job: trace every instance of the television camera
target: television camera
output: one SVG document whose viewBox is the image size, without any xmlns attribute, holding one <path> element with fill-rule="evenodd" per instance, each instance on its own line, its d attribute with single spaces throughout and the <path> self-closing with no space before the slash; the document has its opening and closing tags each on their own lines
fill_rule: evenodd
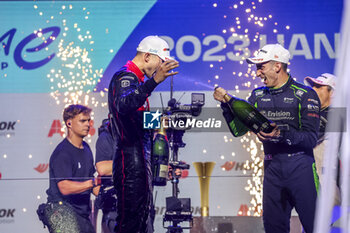
<svg viewBox="0 0 350 233">
<path fill-rule="evenodd" d="M 172 196 L 166 198 L 166 211 L 163 218 L 163 227 L 167 229 L 167 233 L 174 233 L 183 232 L 183 229 L 189 229 L 193 226 L 193 221 L 191 209 L 191 202 L 190 198 L 178 198 L 179 190 L 178 185 L 180 176 L 174 172 L 178 169 L 189 169 L 191 166 L 178 160 L 178 149 L 187 145 L 181 140 L 185 131 L 191 128 L 187 122 L 192 120 L 192 118 L 200 115 L 202 107 L 205 103 L 205 97 L 204 93 L 191 93 L 191 104 L 186 105 L 182 105 L 173 98 L 171 92 L 171 98 L 168 103 L 168 107 L 162 112 L 169 118 L 169 126 L 167 130 L 167 136 L 169 140 L 170 152 L 170 158 L 169 165 L 171 169 Z M 178 225 L 182 222 L 189 222 L 189 226 L 184 226 Z M 170 224 L 166 225 L 167 221 Z"/>
</svg>

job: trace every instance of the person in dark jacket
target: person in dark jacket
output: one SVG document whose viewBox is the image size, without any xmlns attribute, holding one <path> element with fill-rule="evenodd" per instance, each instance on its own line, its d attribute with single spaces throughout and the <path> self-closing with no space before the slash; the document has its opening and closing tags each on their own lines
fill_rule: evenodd
<svg viewBox="0 0 350 233">
<path fill-rule="evenodd" d="M 274 128 L 269 134 L 261 131 L 256 135 L 263 144 L 265 156 L 264 167 L 263 198 L 263 220 L 266 233 L 287 233 L 290 229 L 290 220 L 291 212 L 294 206 L 298 213 L 302 224 L 307 233 L 312 233 L 318 186 L 318 180 L 312 148 L 316 145 L 319 126 L 320 101 L 316 93 L 313 89 L 295 81 L 287 71 L 287 66 L 290 56 L 289 51 L 278 44 L 268 44 L 258 51 L 257 57 L 247 58 L 247 63 L 256 64 L 257 74 L 263 81 L 265 86 L 253 90 L 248 100 L 253 105 L 266 117 L 274 123 L 270 123 Z M 214 98 L 222 103 L 223 114 L 233 135 L 238 136 L 244 135 L 249 130 L 230 111 L 224 97 L 228 92 L 222 88 L 217 88 L 214 93 Z"/>
<path fill-rule="evenodd" d="M 101 227 L 102 225 L 102 232 L 105 233 L 114 232 L 115 220 L 117 215 L 116 210 L 116 192 L 113 186 L 112 177 L 112 169 L 113 157 L 115 153 L 116 147 L 116 142 L 113 138 L 110 127 L 109 119 L 104 119 L 101 125 L 98 130 L 98 138 L 96 142 L 96 157 L 95 164 L 98 174 L 101 178 L 101 185 L 98 196 L 95 201 L 95 207 L 102 210 L 103 213 Z"/>
<path fill-rule="evenodd" d="M 147 232 L 147 221 L 152 195 L 152 177 L 150 166 L 151 141 L 152 137 L 150 130 L 143 128 L 143 117 L 144 111 L 149 111 L 149 105 L 148 98 L 159 83 L 163 82 L 168 77 L 176 74 L 179 72 L 170 72 L 175 68 L 179 67 L 179 63 L 170 57 L 169 47 L 166 41 L 157 36 L 148 36 L 141 41 L 137 48 L 137 52 L 136 56 L 118 71 L 114 75 L 110 83 L 108 97 L 109 110 L 112 115 L 111 123 L 113 132 L 115 132 L 117 144 L 117 148 L 113 163 L 113 180 L 117 193 L 117 223 L 115 227 L 115 232 L 122 233 L 130 233 Z M 149 79 L 145 80 L 146 75 Z"/>
</svg>

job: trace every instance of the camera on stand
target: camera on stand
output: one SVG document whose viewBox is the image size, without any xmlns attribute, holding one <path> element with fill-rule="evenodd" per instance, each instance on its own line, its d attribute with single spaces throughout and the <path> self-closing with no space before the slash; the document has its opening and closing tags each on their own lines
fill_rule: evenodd
<svg viewBox="0 0 350 233">
<path fill-rule="evenodd" d="M 171 169 L 172 196 L 166 198 L 166 211 L 163 218 L 163 227 L 166 228 L 168 233 L 174 233 L 183 232 L 183 229 L 190 229 L 193 225 L 193 221 L 191 209 L 191 202 L 190 198 L 178 198 L 179 190 L 178 186 L 180 175 L 176 175 L 176 170 L 181 169 L 179 170 L 189 169 L 191 166 L 178 160 L 178 150 L 186 145 L 182 140 L 185 131 L 191 128 L 191 122 L 192 118 L 200 115 L 203 106 L 205 102 L 205 97 L 204 93 L 191 93 L 191 104 L 186 105 L 182 105 L 173 98 L 169 99 L 168 106 L 164 111 L 164 113 L 168 118 L 168 123 L 167 134 L 170 150 L 170 158 L 169 165 Z M 189 222 L 189 226 L 180 226 L 181 222 Z"/>
<path fill-rule="evenodd" d="M 168 125 L 170 129 L 177 130 L 186 130 L 191 129 L 191 121 L 193 117 L 196 117 L 200 115 L 202 108 L 202 107 L 205 103 L 205 97 L 204 93 L 192 93 L 191 96 L 191 104 L 188 104 L 182 105 L 173 98 L 170 99 L 168 103 L 168 107 L 164 110 L 164 113 L 169 119 Z"/>
<path fill-rule="evenodd" d="M 191 209 L 191 202 L 190 198 L 179 198 L 172 196 L 166 198 L 166 211 L 163 220 L 163 227 L 168 229 L 167 233 L 168 232 L 172 233 L 173 232 L 182 232 L 182 229 L 188 229 L 192 228 L 193 224 L 192 214 Z M 182 222 L 189 222 L 189 226 L 181 226 L 178 224 Z M 167 226 L 165 226 L 166 221 L 171 223 Z"/>
</svg>

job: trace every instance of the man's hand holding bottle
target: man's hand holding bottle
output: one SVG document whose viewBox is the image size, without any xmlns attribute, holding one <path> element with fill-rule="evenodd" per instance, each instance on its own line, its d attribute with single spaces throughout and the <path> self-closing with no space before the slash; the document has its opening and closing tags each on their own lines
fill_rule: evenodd
<svg viewBox="0 0 350 233">
<path fill-rule="evenodd" d="M 225 103 L 226 103 L 226 99 L 225 101 L 224 97 L 227 93 L 228 92 L 224 89 L 220 87 L 216 87 L 218 88 L 215 88 L 214 93 L 213 95 L 215 100 Z"/>
<path fill-rule="evenodd" d="M 261 131 L 256 134 L 260 141 L 262 142 L 266 142 L 273 141 L 278 142 L 280 140 L 281 132 L 277 125 L 273 122 L 274 123 L 270 123 L 271 127 L 273 127 L 272 131 L 270 133 L 266 133 L 263 131 Z"/>
<path fill-rule="evenodd" d="M 215 100 L 219 101 L 223 103 L 228 103 L 229 106 L 233 115 L 243 122 L 250 130 L 257 134 L 258 137 L 261 142 L 276 141 L 280 141 L 281 132 L 276 123 L 272 122 L 267 119 L 254 107 L 249 103 L 241 99 L 232 96 L 228 94 L 226 90 L 220 87 L 216 87 L 213 95 Z"/>
</svg>

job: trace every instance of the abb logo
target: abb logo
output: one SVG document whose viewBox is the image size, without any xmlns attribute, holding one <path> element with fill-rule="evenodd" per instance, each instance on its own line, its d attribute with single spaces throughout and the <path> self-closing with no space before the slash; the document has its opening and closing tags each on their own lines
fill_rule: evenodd
<svg viewBox="0 0 350 233">
<path fill-rule="evenodd" d="M 89 134 L 92 136 L 95 134 L 96 130 L 93 126 L 94 126 L 94 121 L 92 120 L 90 120 L 90 127 Z"/>
<path fill-rule="evenodd" d="M 40 173 L 44 173 L 48 168 L 49 166 L 48 162 L 47 164 L 40 164 L 36 167 L 34 169 Z"/>
<path fill-rule="evenodd" d="M 247 205 L 245 204 L 241 204 L 237 214 L 237 216 L 249 216 L 251 215 L 247 213 L 249 213 L 249 209 Z"/>
<path fill-rule="evenodd" d="M 61 137 L 62 137 L 64 133 L 65 132 L 61 131 L 62 127 L 61 122 L 58 120 L 53 120 L 52 124 L 51 125 L 50 131 L 49 132 L 48 137 L 52 137 L 53 135 L 57 133 L 61 135 Z"/>
<path fill-rule="evenodd" d="M 231 171 L 233 168 L 235 171 L 250 170 L 251 166 L 249 166 L 249 169 L 248 169 L 244 167 L 245 163 L 245 162 L 228 161 L 226 161 L 224 165 L 221 166 L 221 168 L 222 168 L 226 171 Z"/>
<path fill-rule="evenodd" d="M 50 128 L 48 135 L 48 137 L 52 137 L 55 134 L 60 134 L 62 138 L 64 133 L 62 130 L 62 125 L 60 121 L 60 120 L 55 119 L 57 120 L 53 120 L 53 121 Z M 94 121 L 92 120 L 90 120 L 90 128 L 89 133 L 92 137 L 96 132 L 96 129 L 94 127 Z"/>
<path fill-rule="evenodd" d="M 181 174 L 181 178 L 183 179 L 187 177 L 188 177 L 189 173 L 189 171 L 187 170 L 183 170 Z"/>
</svg>

